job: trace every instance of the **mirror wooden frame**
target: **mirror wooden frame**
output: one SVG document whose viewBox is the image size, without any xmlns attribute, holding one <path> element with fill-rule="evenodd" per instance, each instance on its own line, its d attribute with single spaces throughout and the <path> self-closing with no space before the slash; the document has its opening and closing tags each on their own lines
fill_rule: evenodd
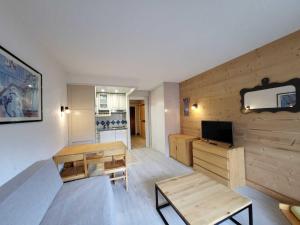
<svg viewBox="0 0 300 225">
<path fill-rule="evenodd" d="M 261 82 L 261 85 L 256 86 L 252 88 L 245 88 L 240 90 L 241 100 L 241 107 L 240 109 L 242 113 L 246 114 L 252 112 L 258 112 L 256 113 L 265 112 L 271 112 L 273 113 L 283 111 L 293 112 L 295 113 L 300 111 L 300 78 L 296 78 L 289 80 L 285 82 L 279 83 L 273 82 L 275 83 L 270 83 L 270 82 L 269 78 L 263 78 Z M 267 89 L 280 87 L 284 86 L 288 86 L 286 85 L 292 85 L 295 87 L 296 91 L 296 104 L 294 107 L 276 108 L 269 108 L 249 109 L 245 109 L 244 104 L 244 97 L 246 93 L 256 91 Z"/>
</svg>

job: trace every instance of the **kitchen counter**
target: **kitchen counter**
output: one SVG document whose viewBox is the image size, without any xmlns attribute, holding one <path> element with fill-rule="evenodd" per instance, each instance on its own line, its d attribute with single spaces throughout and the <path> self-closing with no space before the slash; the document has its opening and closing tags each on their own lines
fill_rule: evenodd
<svg viewBox="0 0 300 225">
<path fill-rule="evenodd" d="M 127 130 L 127 127 L 109 127 L 107 128 L 99 128 L 96 130 L 96 134 L 97 133 L 104 131 L 119 130 Z"/>
</svg>

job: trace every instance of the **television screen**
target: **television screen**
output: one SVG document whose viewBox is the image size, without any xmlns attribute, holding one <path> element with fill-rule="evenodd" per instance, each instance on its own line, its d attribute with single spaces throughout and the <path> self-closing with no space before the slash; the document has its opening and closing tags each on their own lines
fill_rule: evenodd
<svg viewBox="0 0 300 225">
<path fill-rule="evenodd" d="M 202 138 L 205 139 L 211 140 L 228 143 L 232 145 L 233 145 L 232 126 L 232 122 L 216 121 L 202 121 Z"/>
</svg>

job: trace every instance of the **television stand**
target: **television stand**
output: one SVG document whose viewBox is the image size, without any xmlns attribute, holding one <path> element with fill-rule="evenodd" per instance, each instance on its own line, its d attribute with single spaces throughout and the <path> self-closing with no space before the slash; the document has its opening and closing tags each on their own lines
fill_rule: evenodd
<svg viewBox="0 0 300 225">
<path fill-rule="evenodd" d="M 209 144 L 217 146 L 228 149 L 233 147 L 233 145 L 228 143 L 220 142 L 212 140 L 207 139 L 203 139 L 201 138 L 200 140 Z"/>
<path fill-rule="evenodd" d="M 231 188 L 245 185 L 245 172 L 244 151 L 244 147 L 240 147 L 230 146 L 230 144 L 215 142 L 210 142 L 202 140 L 193 141 L 193 169 L 201 172 L 213 178 L 219 182 L 224 184 Z"/>
</svg>

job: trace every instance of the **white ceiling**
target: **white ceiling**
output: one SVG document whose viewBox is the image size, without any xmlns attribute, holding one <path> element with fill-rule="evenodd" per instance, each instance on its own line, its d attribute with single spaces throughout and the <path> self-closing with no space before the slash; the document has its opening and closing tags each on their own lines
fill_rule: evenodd
<svg viewBox="0 0 300 225">
<path fill-rule="evenodd" d="M 116 1 L 90 0 L 1 0 L 1 7 L 5 7 L 15 17 L 15 21 L 24 26 L 30 35 L 41 43 L 48 52 L 69 74 L 70 81 L 87 83 L 94 82 L 98 84 L 123 85 L 136 87 L 140 89 L 150 89 L 162 82 L 179 82 L 279 38 L 300 29 L 300 0 L 294 0 L 141 0 L 122 0 Z"/>
</svg>

